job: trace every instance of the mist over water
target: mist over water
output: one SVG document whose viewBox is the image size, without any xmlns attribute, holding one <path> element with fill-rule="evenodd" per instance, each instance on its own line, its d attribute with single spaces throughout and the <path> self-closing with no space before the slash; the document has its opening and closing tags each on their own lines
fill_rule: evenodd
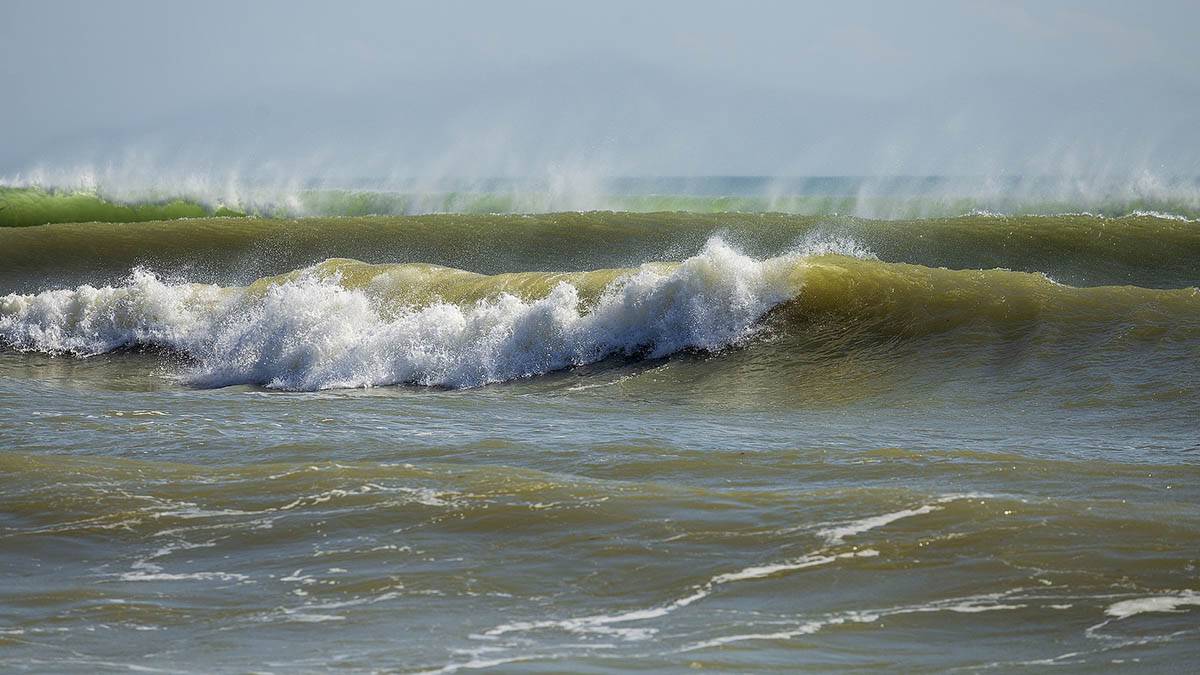
<svg viewBox="0 0 1200 675">
<path fill-rule="evenodd" d="M 1038 215 L 1091 214 L 1114 217 L 1150 214 L 1189 220 L 1200 217 L 1200 178 L 1145 174 L 1077 176 L 851 176 L 798 178 L 755 176 L 663 177 L 612 177 L 557 169 L 543 176 L 499 178 L 343 179 L 339 181 L 313 177 L 271 177 L 260 174 L 172 175 L 170 171 L 119 171 L 110 167 L 99 172 L 90 168 L 67 172 L 37 171 L 0 180 L 0 225 L 18 226 L 81 221 L 124 222 L 191 217 L 244 215 L 276 218 L 453 213 L 549 213 L 569 211 L 668 212 L 768 212 L 890 220 L 975 215 Z"/>
</svg>

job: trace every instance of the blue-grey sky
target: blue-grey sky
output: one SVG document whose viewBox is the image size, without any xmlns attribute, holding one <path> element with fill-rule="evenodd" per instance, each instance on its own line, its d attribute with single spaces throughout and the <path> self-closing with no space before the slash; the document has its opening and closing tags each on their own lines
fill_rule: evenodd
<svg viewBox="0 0 1200 675">
<path fill-rule="evenodd" d="M 553 166 L 590 167 L 598 173 L 695 175 L 718 174 L 1072 173 L 1078 171 L 1200 173 L 1200 3 L 1083 1 L 727 2 L 502 2 L 112 1 L 4 0 L 0 5 L 0 135 L 0 174 L 81 163 L 270 167 L 327 175 L 529 175 Z"/>
</svg>

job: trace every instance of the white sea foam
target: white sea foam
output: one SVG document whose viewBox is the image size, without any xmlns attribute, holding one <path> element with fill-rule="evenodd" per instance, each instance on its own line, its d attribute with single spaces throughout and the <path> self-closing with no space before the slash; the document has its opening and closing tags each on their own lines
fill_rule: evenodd
<svg viewBox="0 0 1200 675">
<path fill-rule="evenodd" d="M 197 580 L 244 581 L 250 578 L 245 575 L 233 573 L 215 572 L 175 573 L 143 572 L 130 572 L 121 574 L 119 578 L 123 581 L 174 581 Z"/>
<path fill-rule="evenodd" d="M 134 271 L 123 285 L 98 288 L 86 285 L 73 289 L 52 290 L 33 295 L 10 294 L 0 298 L 0 341 L 16 348 L 88 356 L 134 345 L 153 345 L 186 349 L 188 345 L 197 344 L 205 333 L 214 329 L 228 312 L 224 302 L 230 294 L 215 286 L 165 283 L 150 273 L 140 269 Z"/>
<path fill-rule="evenodd" d="M 493 659 L 474 658 L 468 661 L 448 664 L 440 668 L 426 671 L 419 671 L 419 675 L 436 675 L 453 673 L 462 670 L 489 669 L 508 664 L 545 658 L 553 658 L 552 656 L 546 657 L 531 655 L 517 655 L 519 656 L 492 658 Z"/>
<path fill-rule="evenodd" d="M 1173 220 L 1183 222 L 1198 222 L 1200 219 L 1187 217 L 1188 216 L 1153 210 L 1134 210 L 1129 215 L 1135 217 L 1151 217 L 1160 219 Z"/>
<path fill-rule="evenodd" d="M 132 346 L 154 346 L 184 352 L 197 362 L 187 379 L 203 387 L 249 383 L 290 390 L 311 390 L 407 383 L 464 388 L 544 373 L 625 353 L 661 357 L 686 349 L 716 350 L 738 343 L 754 333 L 755 324 L 769 309 L 796 294 L 795 256 L 755 261 L 714 238 L 696 255 L 669 272 L 648 265 L 612 283 L 593 307 L 583 307 L 577 287 L 562 282 L 543 298 L 527 301 L 505 293 L 466 307 L 443 303 L 389 312 L 365 291 L 341 287 L 336 279 L 306 273 L 257 295 L 210 285 L 168 283 L 145 271 L 136 271 L 120 287 L 88 287 L 0 297 L 0 342 L 19 349 L 87 356 Z"/>
<path fill-rule="evenodd" d="M 983 498 L 990 496 L 982 493 L 957 493 L 940 496 L 932 503 L 842 523 L 835 526 L 823 528 L 817 531 L 817 535 L 823 538 L 830 544 L 839 544 L 844 542 L 845 538 L 866 532 L 906 518 L 927 514 L 941 510 L 943 505 L 957 500 Z"/>
<path fill-rule="evenodd" d="M 490 638 L 510 633 L 554 629 L 575 633 L 593 633 L 617 636 L 627 640 L 643 640 L 655 635 L 657 628 L 615 628 L 611 625 L 660 618 L 697 602 L 709 596 L 720 586 L 731 583 L 762 578 L 785 572 L 826 565 L 842 559 L 876 557 L 879 551 L 865 549 L 834 554 L 817 552 L 780 563 L 748 567 L 734 572 L 715 575 L 703 584 L 694 587 L 690 593 L 665 604 L 608 615 L 595 615 L 556 620 L 517 622 L 501 625 L 487 631 L 483 636 Z"/>
<path fill-rule="evenodd" d="M 735 572 L 718 575 L 712 578 L 709 584 L 714 585 L 745 580 L 762 578 L 783 572 L 796 570 L 828 564 L 842 558 L 865 557 L 876 557 L 879 553 L 871 548 L 856 551 L 834 554 L 810 554 L 785 562 L 766 565 L 749 567 Z"/>
<path fill-rule="evenodd" d="M 177 552 L 211 547 L 217 545 L 211 541 L 196 543 L 179 541 L 161 547 L 154 552 L 133 562 L 130 571 L 119 575 L 120 580 L 132 582 L 159 581 L 181 581 L 190 580 L 207 581 L 211 580 L 240 582 L 250 580 L 248 575 L 219 571 L 208 571 L 184 573 L 165 573 L 161 565 L 151 561 L 171 555 Z"/>
<path fill-rule="evenodd" d="M 1119 619 L 1123 619 L 1143 613 L 1158 612 L 1178 612 L 1180 607 L 1193 606 L 1200 606 L 1200 593 L 1188 590 L 1175 594 L 1151 596 L 1120 601 L 1109 606 L 1105 611 L 1106 615 Z"/>
<path fill-rule="evenodd" d="M 899 520 L 940 510 L 941 506 L 924 505 L 916 508 L 906 509 L 891 513 L 865 518 L 839 526 L 819 530 L 817 534 L 831 544 L 842 543 L 845 538 L 878 528 Z"/>
<path fill-rule="evenodd" d="M 679 652 L 687 652 L 722 646 L 731 643 L 747 641 L 781 641 L 816 633 L 827 627 L 851 623 L 872 623 L 886 617 L 910 614 L 947 612 L 972 614 L 995 611 L 1013 610 L 1025 608 L 1026 604 L 1005 602 L 1007 597 L 1020 589 L 1008 592 L 953 598 L 921 604 L 873 610 L 853 611 L 828 615 L 821 618 L 800 622 L 781 630 L 775 630 L 770 632 L 733 634 L 696 642 L 681 648 Z"/>
</svg>

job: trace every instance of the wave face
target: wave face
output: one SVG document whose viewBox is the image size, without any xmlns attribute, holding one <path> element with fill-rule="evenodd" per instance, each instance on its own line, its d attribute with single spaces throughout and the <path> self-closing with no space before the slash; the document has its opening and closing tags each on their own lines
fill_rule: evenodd
<svg viewBox="0 0 1200 675">
<path fill-rule="evenodd" d="M 122 176 L 105 179 L 89 173 L 0 179 L 0 228 L 71 222 L 138 222 L 184 218 L 243 216 L 287 218 L 434 214 L 547 213 L 569 211 L 686 212 L 698 213 L 769 212 L 823 216 L 845 215 L 876 219 L 930 218 L 982 213 L 1005 215 L 1049 215 L 1085 213 L 1115 217 L 1147 213 L 1190 219 L 1200 218 L 1200 180 L 1184 178 L 1161 179 L 1148 176 L 1094 179 L 1018 177 L 996 179 L 935 177 L 866 178 L 862 177 L 789 179 L 750 177 L 665 178 L 620 178 L 567 181 L 493 180 L 408 182 L 360 187 L 331 187 L 315 180 L 248 182 L 232 177 L 183 177 L 141 181 Z"/>
</svg>

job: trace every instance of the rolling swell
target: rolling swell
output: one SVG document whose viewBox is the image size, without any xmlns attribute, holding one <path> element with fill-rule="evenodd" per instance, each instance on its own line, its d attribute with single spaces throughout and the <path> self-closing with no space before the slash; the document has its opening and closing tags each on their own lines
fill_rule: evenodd
<svg viewBox="0 0 1200 675">
<path fill-rule="evenodd" d="M 299 390 L 409 384 L 459 388 L 512 380 L 619 357 L 653 360 L 686 351 L 716 352 L 744 344 L 786 360 L 790 352 L 825 340 L 853 350 L 863 346 L 853 341 L 954 334 L 957 350 L 979 350 L 1000 336 L 1024 335 L 1068 352 L 1087 343 L 1078 336 L 1102 333 L 1121 341 L 1193 344 L 1200 336 L 1200 294 L 1193 288 L 1159 290 L 1127 286 L 1069 287 L 1041 275 L 1000 270 L 954 271 L 840 255 L 795 253 L 755 260 L 715 237 L 697 254 L 679 263 L 650 263 L 635 269 L 606 269 L 575 273 L 530 272 L 486 275 L 428 264 L 375 265 L 341 258 L 241 287 L 169 282 L 141 269 L 117 286 L 82 287 L 0 297 L 0 340 L 13 349 L 88 356 L 133 347 L 157 347 L 185 354 L 193 363 L 184 377 L 199 387 L 244 384 Z"/>
<path fill-rule="evenodd" d="M 654 260 L 678 260 L 699 250 L 710 237 L 718 234 L 752 257 L 762 258 L 793 250 L 811 251 L 853 243 L 886 261 L 962 269 L 1002 268 L 1048 274 L 1056 280 L 1078 286 L 1127 284 L 1165 288 L 1200 285 L 1200 229 L 1195 222 L 1146 215 L 1112 219 L 1087 215 L 1006 217 L 970 216 L 945 219 L 884 221 L 777 214 L 607 213 L 607 212 L 524 215 L 445 215 L 288 220 L 219 218 L 120 224 L 83 223 L 0 229 L 0 290 L 29 292 L 88 283 L 117 283 L 132 267 L 142 266 L 161 275 L 211 283 L 242 285 L 341 256 L 371 262 L 419 261 L 490 274 L 538 269 L 552 271 L 631 267 Z"/>
</svg>

